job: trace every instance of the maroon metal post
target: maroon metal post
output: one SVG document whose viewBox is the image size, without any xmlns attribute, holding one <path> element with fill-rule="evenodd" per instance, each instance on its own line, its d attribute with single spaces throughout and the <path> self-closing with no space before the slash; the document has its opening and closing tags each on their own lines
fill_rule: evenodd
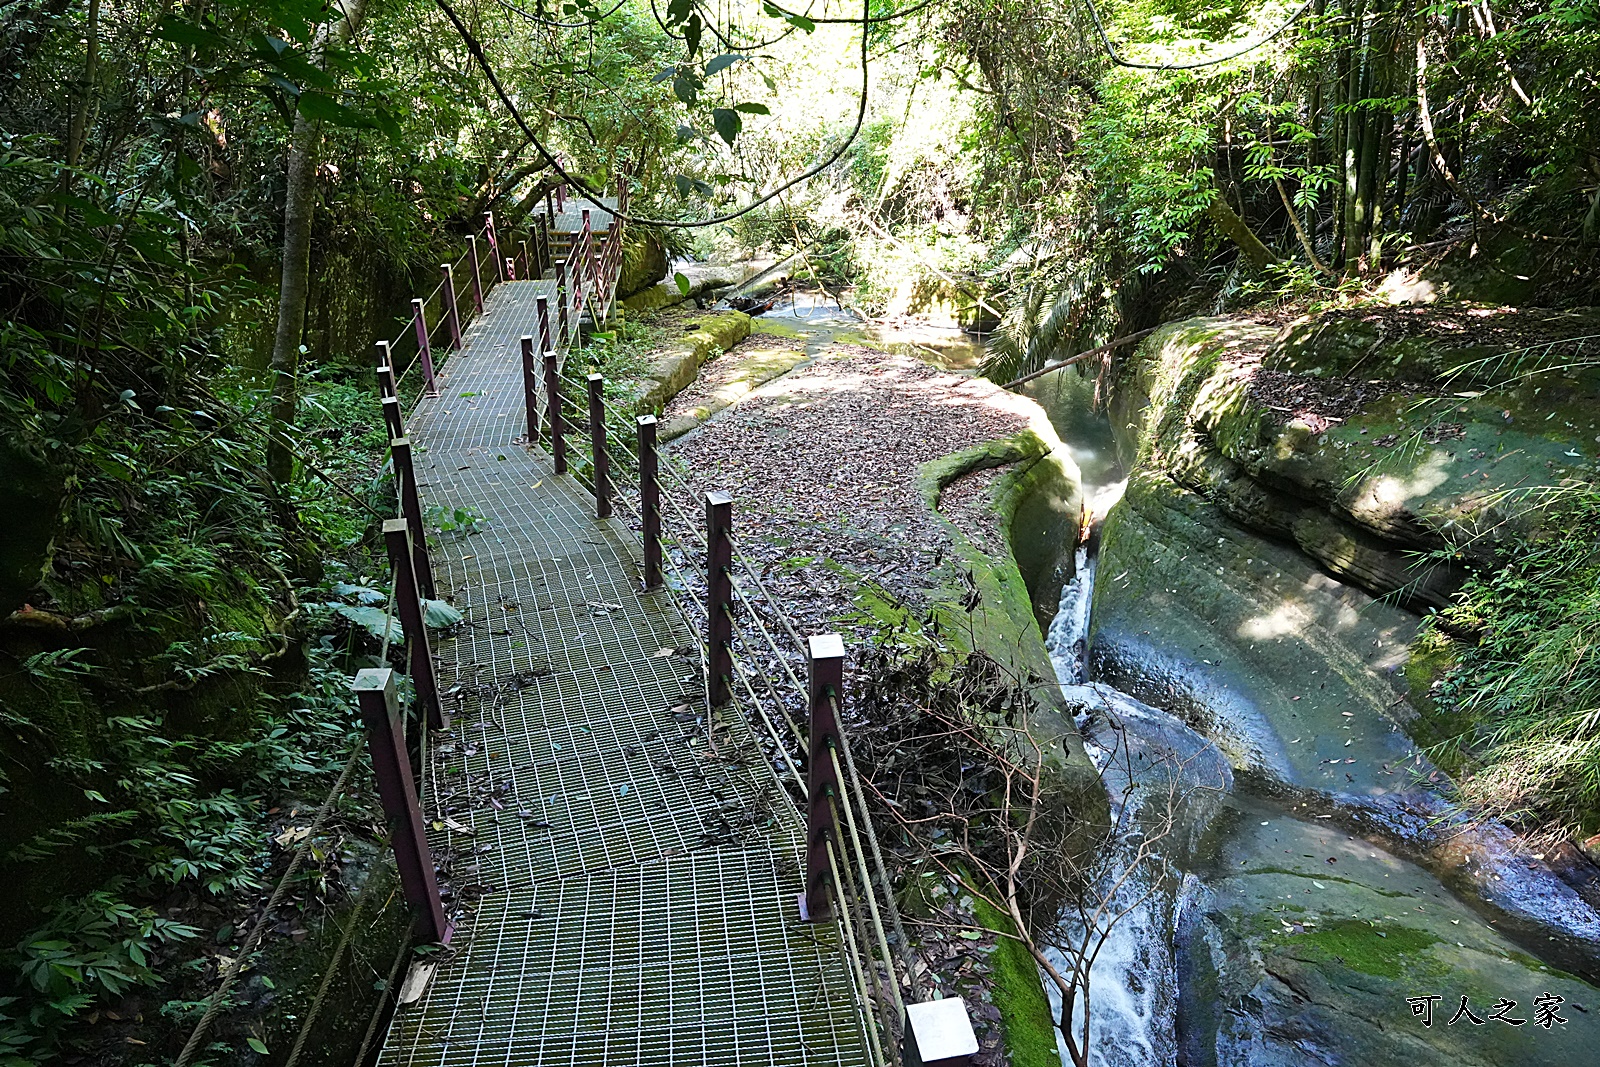
<svg viewBox="0 0 1600 1067">
<path fill-rule="evenodd" d="M 450 725 L 440 702 L 428 638 L 422 613 L 421 599 L 412 562 L 413 556 L 410 533 L 405 519 L 390 519 L 384 521 L 383 532 L 394 577 L 393 598 L 407 646 L 409 667 L 419 706 L 424 710 L 426 723 L 430 729 L 442 729 Z"/>
<path fill-rule="evenodd" d="M 387 396 L 382 399 L 381 403 L 384 420 L 390 441 L 406 437 L 399 399 L 393 396 Z"/>
<path fill-rule="evenodd" d="M 442 293 L 444 304 L 444 312 L 451 338 L 451 352 L 461 349 L 461 330 L 452 264 L 441 264 L 442 280 Z"/>
<path fill-rule="evenodd" d="M 830 800 L 838 801 L 839 787 L 831 754 L 837 743 L 838 725 L 835 707 L 843 692 L 844 645 L 837 634 L 811 636 L 808 641 L 809 695 L 808 821 L 805 892 L 800 901 L 804 921 L 820 921 L 831 917 L 832 907 L 829 879 L 828 841 L 837 839 Z"/>
<path fill-rule="evenodd" d="M 502 281 L 506 280 L 503 268 L 504 261 L 502 257 L 495 227 L 493 212 L 485 212 L 484 230 L 497 270 L 497 280 Z"/>
<path fill-rule="evenodd" d="M 722 490 L 705 493 L 705 506 L 707 529 L 707 642 L 708 656 L 707 703 L 709 710 L 725 706 L 731 698 L 733 619 L 732 559 L 733 555 L 731 536 L 732 496 Z"/>
<path fill-rule="evenodd" d="M 414 298 L 412 302 L 414 323 L 422 369 L 426 386 L 427 396 L 438 397 L 428 331 L 425 315 L 424 302 L 419 298 Z"/>
<path fill-rule="evenodd" d="M 547 422 L 555 474 L 562 474 L 567 472 L 563 417 L 561 411 L 561 395 L 559 382 L 558 354 L 554 349 L 544 352 L 544 375 L 547 400 Z"/>
<path fill-rule="evenodd" d="M 428 599 L 435 599 L 435 589 L 430 560 L 426 545 L 425 526 L 416 481 L 409 439 L 402 436 L 392 440 L 390 446 L 400 493 L 401 512 L 411 532 L 414 569 L 421 595 Z"/>
<path fill-rule="evenodd" d="M 589 282 L 586 288 L 593 295 L 598 285 L 595 273 L 595 266 L 593 254 L 591 216 L 591 210 L 585 207 L 581 213 L 582 224 L 581 229 L 581 263 Z"/>
<path fill-rule="evenodd" d="M 380 389 L 380 397 L 391 397 L 397 395 L 397 385 L 393 371 L 392 358 L 389 342 L 385 341 L 376 342 L 377 349 L 377 376 Z"/>
<path fill-rule="evenodd" d="M 555 191 L 557 211 L 564 212 L 565 208 L 565 182 L 557 184 Z"/>
<path fill-rule="evenodd" d="M 417 916 L 417 928 L 423 941 L 438 943 L 447 939 L 447 928 L 420 806 L 404 742 L 392 669 L 361 669 L 352 684 L 367 731 L 368 747 L 405 898 Z"/>
<path fill-rule="evenodd" d="M 555 273 L 558 309 L 557 334 L 557 346 L 565 345 L 570 341 L 568 317 L 569 301 L 567 295 L 567 262 L 559 259 L 555 265 Z"/>
<path fill-rule="evenodd" d="M 539 351 L 543 352 L 552 349 L 551 325 L 548 298 L 544 295 L 539 295 L 536 299 L 536 303 L 540 345 Z"/>
<path fill-rule="evenodd" d="M 516 281 L 516 266 L 514 258 L 507 256 L 504 260 L 503 272 L 502 276 L 503 280 L 512 281 Z"/>
<path fill-rule="evenodd" d="M 653 414 L 637 417 L 637 433 L 639 464 L 642 535 L 643 541 L 643 581 L 646 590 L 658 588 L 662 583 L 661 517 L 657 446 L 657 419 Z"/>
<path fill-rule="evenodd" d="M 484 295 L 481 275 L 479 254 L 476 235 L 468 235 L 469 249 L 469 257 L 472 269 L 472 277 L 473 293 L 476 312 L 481 315 L 484 308 Z"/>
<path fill-rule="evenodd" d="M 596 500 L 596 518 L 602 520 L 612 515 L 611 491 L 609 479 L 609 462 L 603 398 L 603 376 L 592 372 L 588 377 L 588 407 L 593 465 L 592 470 L 594 495 Z"/>
<path fill-rule="evenodd" d="M 533 337 L 524 335 L 521 339 L 521 349 L 527 435 L 527 441 L 530 446 L 537 444 L 539 437 L 538 388 L 539 366 Z"/>
<path fill-rule="evenodd" d="M 520 242 L 522 253 L 521 257 L 522 263 L 522 277 L 528 280 L 536 279 L 535 264 L 530 252 L 530 239 L 525 239 Z M 531 239 L 531 230 L 529 236 Z"/>
<path fill-rule="evenodd" d="M 550 270 L 553 264 L 551 237 L 552 222 L 549 216 L 540 216 L 538 220 L 538 228 L 537 232 L 540 258 L 538 277 L 543 277 L 544 273 Z"/>
</svg>

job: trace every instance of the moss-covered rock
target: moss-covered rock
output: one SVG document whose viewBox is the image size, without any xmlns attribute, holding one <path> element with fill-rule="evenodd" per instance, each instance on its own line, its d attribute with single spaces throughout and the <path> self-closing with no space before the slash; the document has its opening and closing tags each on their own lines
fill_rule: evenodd
<svg viewBox="0 0 1600 1067">
<path fill-rule="evenodd" d="M 622 260 L 617 283 L 616 295 L 619 300 L 624 300 L 649 288 L 667 277 L 669 270 L 669 254 L 659 231 L 649 227 L 629 226 L 623 230 Z"/>
<path fill-rule="evenodd" d="M 650 357 L 651 362 L 643 377 L 643 390 L 637 402 L 637 409 L 641 411 L 659 411 L 670 400 L 694 381 L 701 366 L 715 355 L 730 350 L 750 333 L 750 317 L 742 312 L 727 311 L 706 314 L 692 324 L 693 328 Z"/>
<path fill-rule="evenodd" d="M 1045 647 L 1036 604 L 1059 596 L 1062 581 L 1069 579 L 1082 502 L 1076 467 L 1041 411 L 1030 427 L 1014 436 L 982 444 L 923 465 L 918 480 L 924 498 L 937 515 L 941 491 L 963 474 L 988 469 L 1002 469 L 991 490 L 991 505 L 1008 550 L 1002 558 L 982 551 L 965 532 L 944 518 L 970 584 L 951 584 L 931 597 L 939 629 L 961 652 L 983 652 L 1005 667 L 1010 675 L 1025 682 L 1032 706 L 1028 729 L 1045 756 L 1045 839 L 1070 841 L 1096 834 L 1108 815 L 1106 795 L 1054 678 L 1054 669 Z"/>
<path fill-rule="evenodd" d="M 1287 817 L 1277 810 L 1240 800 L 1231 813 L 1227 839 L 1205 877 L 1207 888 L 1185 906 L 1180 922 L 1179 957 L 1182 1062 L 1195 1065 L 1384 1064 L 1564 1064 L 1582 1061 L 1600 1034 L 1600 989 L 1525 955 L 1486 919 L 1446 893 L 1426 872 L 1324 824 Z M 1535 1001 L 1552 996 L 1564 1023 L 1539 1024 Z M 1501 999 L 1517 1002 L 1506 1018 L 1525 1020 L 1520 1027 L 1490 1018 Z M 1458 1015 L 1463 996 L 1480 1023 Z"/>
<path fill-rule="evenodd" d="M 1327 571 L 1379 595 L 1393 594 L 1411 605 L 1441 607 L 1459 584 L 1461 572 L 1455 559 L 1418 559 L 1414 553 L 1457 548 L 1468 562 L 1518 527 L 1516 502 L 1525 492 L 1585 474 L 1593 465 L 1600 422 L 1600 380 L 1566 374 L 1515 377 L 1511 365 L 1483 363 L 1484 345 L 1452 338 L 1461 312 L 1430 329 L 1406 322 L 1409 334 L 1395 338 L 1393 321 L 1346 315 L 1301 320 L 1281 335 L 1271 326 L 1221 319 L 1194 319 L 1168 326 L 1148 339 L 1119 370 L 1110 410 L 1123 461 L 1159 471 L 1211 500 L 1230 517 L 1269 536 L 1294 544 Z M 1497 351 L 1517 337 L 1558 338 L 1588 320 L 1569 314 L 1495 328 Z M 1441 384 L 1376 377 L 1382 371 L 1439 381 L 1464 366 L 1507 385 L 1455 393 Z M 1566 398 L 1551 415 L 1551 392 Z"/>
<path fill-rule="evenodd" d="M 760 348 L 747 351 L 736 348 L 717 359 L 715 366 L 721 368 L 716 385 L 706 390 L 693 407 L 663 422 L 658 432 L 660 440 L 669 441 L 695 429 L 763 384 L 780 376 L 806 360 L 808 356 L 803 349 L 782 349 Z"/>
<path fill-rule="evenodd" d="M 1296 549 L 1262 539 L 1232 522 L 1213 503 L 1156 472 L 1140 469 L 1130 477 L 1127 493 L 1104 522 L 1090 642 L 1095 675 L 1131 695 L 1183 717 L 1218 744 L 1236 766 L 1273 780 L 1331 792 L 1384 796 L 1406 787 L 1415 750 L 1401 729 L 1410 722 L 1403 665 L 1419 622 L 1414 615 L 1329 578 Z"/>
</svg>

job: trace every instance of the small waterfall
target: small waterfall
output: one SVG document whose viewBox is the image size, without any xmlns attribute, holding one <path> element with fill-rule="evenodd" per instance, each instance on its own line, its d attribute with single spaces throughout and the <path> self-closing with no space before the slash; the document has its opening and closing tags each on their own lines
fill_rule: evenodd
<svg viewBox="0 0 1600 1067">
<path fill-rule="evenodd" d="M 1177 1052 L 1175 1031 L 1177 995 L 1175 965 L 1171 946 L 1175 920 L 1172 894 L 1166 886 L 1152 885 L 1137 872 L 1120 885 L 1110 905 L 1113 913 L 1132 907 L 1105 935 L 1080 942 L 1092 953 L 1099 949 L 1090 966 L 1090 1063 L 1096 1067 L 1164 1067 L 1175 1062 Z M 1053 983 L 1045 983 L 1053 1017 L 1060 1018 L 1061 998 Z M 1062 973 L 1070 973 L 1070 965 L 1061 952 L 1051 948 L 1045 954 Z M 1081 1033 L 1083 1010 L 1081 994 L 1073 1018 L 1074 1032 Z M 1058 1033 L 1057 1040 L 1063 1063 L 1070 1063 L 1063 1037 Z M 1123 872 L 1115 868 L 1106 875 L 1113 879 Z M 1072 931 L 1068 937 L 1082 938 L 1082 931 Z"/>
<path fill-rule="evenodd" d="M 1076 550 L 1074 578 L 1063 588 L 1058 610 L 1046 635 L 1046 646 L 1056 670 L 1058 681 L 1063 685 L 1076 685 L 1087 681 L 1087 643 L 1097 561 L 1085 545 Z"/>
<path fill-rule="evenodd" d="M 1172 943 L 1175 926 L 1175 895 L 1160 866 L 1128 872 L 1136 848 L 1139 784 L 1128 780 L 1116 756 L 1127 741 L 1105 722 L 1126 716 L 1141 721 L 1150 714 L 1164 716 L 1119 692 L 1087 681 L 1087 646 L 1097 560 L 1086 545 L 1077 550 L 1075 577 L 1064 589 L 1045 641 L 1064 694 L 1076 708 L 1105 708 L 1106 717 L 1087 711 L 1079 716 L 1081 726 L 1097 725 L 1085 731 L 1086 749 L 1102 773 L 1113 796 L 1113 815 L 1126 845 L 1101 874 L 1100 883 L 1107 888 L 1109 915 L 1126 913 L 1107 929 L 1103 920 L 1098 930 L 1088 929 L 1070 912 L 1062 916 L 1061 943 L 1085 947 L 1093 958 L 1089 968 L 1090 1062 L 1098 1067 L 1156 1067 L 1173 1063 L 1177 1053 L 1175 1033 L 1177 989 Z M 1053 1016 L 1059 1020 L 1063 1002 L 1053 982 L 1045 982 Z M 1067 975 L 1072 967 L 1064 954 L 1051 948 L 1045 955 Z M 1081 1032 L 1084 1012 L 1081 996 L 1074 1009 L 1074 1031 Z M 1063 1063 L 1070 1063 L 1064 1039 L 1057 1033 Z"/>
</svg>

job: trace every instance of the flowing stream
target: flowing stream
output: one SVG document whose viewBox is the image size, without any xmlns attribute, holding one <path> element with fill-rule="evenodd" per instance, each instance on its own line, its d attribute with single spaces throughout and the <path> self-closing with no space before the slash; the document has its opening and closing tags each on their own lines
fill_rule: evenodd
<svg viewBox="0 0 1600 1067">
<path fill-rule="evenodd" d="M 1111 799 L 1116 845 L 1096 875 L 1098 912 L 1062 914 L 1056 941 L 1073 953 L 1086 946 L 1092 959 L 1074 1008 L 1074 1031 L 1081 1034 L 1088 999 L 1090 1063 L 1100 1067 L 1294 1067 L 1326 1063 L 1551 1067 L 1584 1061 L 1600 1043 L 1600 989 L 1567 972 L 1600 972 L 1600 917 L 1549 873 L 1525 862 L 1508 836 L 1474 826 L 1455 838 L 1445 862 L 1428 854 L 1431 823 L 1444 806 L 1424 783 L 1361 777 L 1395 752 L 1416 752 L 1385 717 L 1285 694 L 1247 658 L 1223 687 L 1227 701 L 1195 725 L 1096 679 L 1094 636 L 1098 532 L 1078 549 L 1074 579 L 1064 587 L 1045 639 L 1059 683 Z M 799 292 L 766 313 L 801 331 L 810 350 L 854 334 L 952 370 L 969 370 L 983 357 L 983 342 L 952 331 L 869 324 L 822 294 Z M 1094 532 L 1125 489 L 1107 418 L 1093 412 L 1090 381 L 1063 373 L 1036 392 L 1077 463 Z M 1537 994 L 1560 993 L 1572 1006 L 1567 1024 L 1555 1029 L 1512 1028 L 1411 1030 L 1407 999 L 1418 992 L 1444 1003 L 1469 992 L 1483 1009 L 1499 994 L 1528 1005 Z M 1217 669 L 1178 620 L 1156 615 L 1142 645 L 1162 680 L 1216 693 Z M 1336 665 L 1291 626 L 1274 640 L 1302 648 L 1297 683 L 1309 690 Z M 1230 568 L 1279 550 L 1240 530 L 1245 549 L 1237 561 L 1219 549 L 1190 563 L 1231 582 Z M 1104 574 L 1103 610 L 1115 611 L 1124 572 Z M 1208 648 L 1237 638 L 1213 620 L 1203 635 Z M 1058 1019 L 1062 1003 L 1052 981 L 1044 982 Z M 1069 955 L 1056 951 L 1054 965 L 1071 974 Z M 1200 576 L 1193 571 L 1173 577 L 1180 587 Z"/>
<path fill-rule="evenodd" d="M 1116 848 L 1096 877 L 1102 918 L 1088 924 L 1075 908 L 1062 915 L 1058 942 L 1092 950 L 1089 972 L 1090 1063 L 1103 1067 L 1388 1062 L 1397 1048 L 1383 1032 L 1408 1023 L 1407 996 L 1436 993 L 1454 1006 L 1453 994 L 1491 989 L 1527 1004 L 1537 993 L 1558 990 L 1580 1008 L 1546 1041 L 1521 1040 L 1513 1027 L 1444 1037 L 1431 1030 L 1414 1063 L 1562 1063 L 1599 1034 L 1595 987 L 1563 972 L 1562 937 L 1515 930 L 1519 895 L 1553 915 L 1572 904 L 1570 892 L 1490 838 L 1463 865 L 1490 863 L 1498 901 L 1456 879 L 1448 889 L 1433 874 L 1377 842 L 1401 840 L 1346 831 L 1339 812 L 1359 797 L 1302 790 L 1286 799 L 1255 787 L 1235 789 L 1234 768 L 1218 746 L 1177 717 L 1093 679 L 1090 654 L 1099 536 L 1078 551 L 1075 578 L 1065 586 L 1045 640 L 1060 684 L 1111 799 Z M 1125 488 L 1104 420 L 1081 417 L 1061 430 L 1083 474 L 1084 493 L 1095 529 Z M 1272 975 L 1267 953 L 1293 967 L 1321 959 L 1328 945 L 1338 967 L 1317 972 L 1316 985 L 1293 988 Z M 1258 982 L 1232 1007 L 1217 997 L 1219 973 L 1225 981 Z M 1372 958 L 1358 957 L 1364 937 L 1382 937 Z M 1052 1011 L 1060 1018 L 1061 996 L 1047 979 Z M 1084 995 L 1080 990 L 1073 1027 L 1082 1033 Z M 1071 962 L 1057 950 L 1052 961 L 1066 974 Z M 1418 965 L 1391 952 L 1415 952 Z M 1406 988 L 1419 975 L 1433 985 Z M 1487 1048 L 1490 1038 L 1514 1053 Z M 1063 1063 L 1072 1062 L 1058 1033 Z"/>
</svg>

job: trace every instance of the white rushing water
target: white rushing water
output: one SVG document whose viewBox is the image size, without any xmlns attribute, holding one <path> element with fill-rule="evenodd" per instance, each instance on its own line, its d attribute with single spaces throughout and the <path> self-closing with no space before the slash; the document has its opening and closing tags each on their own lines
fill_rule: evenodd
<svg viewBox="0 0 1600 1067">
<path fill-rule="evenodd" d="M 1127 830 L 1121 855 L 1113 857 L 1098 881 L 1106 888 L 1097 903 L 1106 904 L 1098 921 L 1086 924 L 1075 914 L 1064 915 L 1059 940 L 1069 953 L 1053 949 L 1045 953 L 1064 975 L 1073 971 L 1067 957 L 1075 949 L 1092 957 L 1087 985 L 1090 1025 L 1090 1063 L 1100 1067 L 1153 1067 L 1175 1062 L 1176 976 L 1171 944 L 1175 923 L 1175 902 L 1171 888 L 1161 883 L 1156 869 L 1127 871 L 1136 849 L 1137 783 L 1107 783 L 1116 796 L 1112 816 Z M 1094 555 L 1081 546 L 1077 554 L 1075 578 L 1065 587 L 1045 641 L 1065 696 L 1104 705 L 1112 713 L 1125 704 L 1130 712 L 1143 706 L 1111 688 L 1087 684 L 1087 646 L 1096 567 Z M 1111 765 L 1117 744 L 1097 744 L 1086 736 L 1086 749 L 1108 779 L 1119 776 Z M 1062 998 L 1053 981 L 1044 983 L 1054 1017 L 1061 1018 Z M 1082 1034 L 1084 995 L 1080 992 L 1074 1012 L 1074 1033 Z M 1070 1062 L 1063 1036 L 1056 1035 L 1064 1064 Z"/>
</svg>

